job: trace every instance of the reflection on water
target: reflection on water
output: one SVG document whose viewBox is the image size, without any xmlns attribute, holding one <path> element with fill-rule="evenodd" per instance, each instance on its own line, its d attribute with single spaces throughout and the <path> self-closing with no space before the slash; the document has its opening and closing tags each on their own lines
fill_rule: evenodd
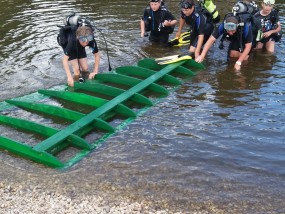
<svg viewBox="0 0 285 214">
<path fill-rule="evenodd" d="M 134 200 L 149 201 L 158 209 L 167 207 L 172 210 L 197 211 L 205 210 L 213 213 L 220 211 L 235 213 L 284 213 L 285 173 L 284 167 L 285 155 L 284 134 L 285 128 L 284 37 L 281 42 L 276 45 L 276 53 L 272 56 L 263 52 L 253 53 L 248 64 L 238 73 L 234 71 L 232 63 L 226 64 L 226 52 L 218 50 L 217 45 L 211 49 L 206 62 L 208 68 L 191 80 L 187 80 L 183 85 L 115 136 L 109 139 L 98 149 L 68 171 L 56 171 L 4 153 L 0 152 L 0 177 L 2 181 L 16 182 L 32 186 L 38 185 L 68 194 L 80 193 L 108 195 L 114 197 L 125 196 Z M 66 79 L 61 63 L 62 52 L 56 41 L 58 26 L 62 24 L 63 17 L 73 11 L 79 12 L 94 19 L 96 25 L 104 34 L 108 45 L 112 67 L 135 64 L 138 60 L 147 57 L 158 57 L 188 52 L 186 48 L 170 48 L 150 45 L 147 40 L 140 38 L 139 21 L 146 3 L 145 1 L 44 1 L 2 1 L 2 15 L 0 33 L 0 68 L 1 100 L 29 93 L 41 88 L 47 88 L 65 83 Z M 108 72 L 108 67 L 105 44 L 101 34 L 96 33 L 102 57 L 100 72 Z M 178 1 L 168 1 L 173 13 L 178 17 Z M 281 13 L 281 21 L 284 26 L 284 5 L 277 1 L 277 6 Z M 229 9 L 224 7 L 224 1 L 216 1 L 223 15 Z M 9 128 L 0 126 L 1 132 L 14 134 Z M 29 139 L 29 136 L 17 136 L 17 139 Z M 35 139 L 30 139 L 29 143 L 33 144 Z"/>
<path fill-rule="evenodd" d="M 220 105 L 224 107 L 232 107 L 237 106 L 250 105 L 255 99 L 259 98 L 255 96 L 256 90 L 260 90 L 265 84 L 270 84 L 270 80 L 271 72 L 273 66 L 276 62 L 276 55 L 271 55 L 265 54 L 260 51 L 256 51 L 251 54 L 251 57 L 247 63 L 247 64 L 242 67 L 241 71 L 237 71 L 233 70 L 234 64 L 234 60 L 230 62 L 227 68 L 221 72 L 217 73 L 217 81 L 215 87 L 216 91 L 216 95 L 215 100 Z M 255 62 L 263 62 L 262 64 L 256 65 Z"/>
</svg>

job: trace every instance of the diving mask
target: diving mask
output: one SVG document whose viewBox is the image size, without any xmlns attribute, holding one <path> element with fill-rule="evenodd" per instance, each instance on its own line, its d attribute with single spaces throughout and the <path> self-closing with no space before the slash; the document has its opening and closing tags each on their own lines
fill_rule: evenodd
<svg viewBox="0 0 285 214">
<path fill-rule="evenodd" d="M 89 42 L 93 40 L 93 35 L 89 34 L 91 35 L 85 36 L 79 36 L 79 38 L 78 38 L 80 42 Z"/>
<path fill-rule="evenodd" d="M 237 29 L 238 26 L 239 25 L 231 22 L 225 22 L 224 25 L 224 29 L 228 31 L 232 31 Z"/>
</svg>

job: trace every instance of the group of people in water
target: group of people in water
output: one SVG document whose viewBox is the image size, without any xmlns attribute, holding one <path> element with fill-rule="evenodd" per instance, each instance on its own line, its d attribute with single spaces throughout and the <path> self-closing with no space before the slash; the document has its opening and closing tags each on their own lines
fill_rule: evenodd
<svg viewBox="0 0 285 214">
<path fill-rule="evenodd" d="M 189 26 L 190 36 L 189 53 L 197 63 L 201 63 L 205 58 L 207 53 L 216 40 L 221 36 L 221 43 L 220 48 L 223 48 L 223 42 L 225 39 L 229 41 L 228 52 L 228 58 L 237 58 L 234 67 L 236 70 L 240 70 L 242 63 L 248 59 L 249 55 L 253 49 L 259 49 L 263 48 L 269 52 L 274 53 L 275 43 L 281 40 L 281 26 L 280 24 L 278 10 L 274 8 L 275 0 L 262 0 L 260 9 L 253 1 L 248 2 L 238 1 L 233 7 L 232 11 L 226 15 L 224 19 L 220 21 L 220 16 L 211 0 L 182 0 L 180 3 L 181 13 L 179 21 L 178 29 L 175 36 L 179 38 L 186 24 Z M 90 46 L 94 55 L 94 70 L 88 75 L 91 80 L 98 72 L 100 57 L 97 44 L 94 38 L 94 33 L 90 30 L 90 26 L 85 26 L 81 24 L 76 30 L 73 35 L 68 38 L 63 48 L 64 52 L 63 63 L 67 77 L 69 86 L 74 86 L 74 82 L 69 65 L 70 62 L 75 77 L 79 77 L 81 70 L 87 71 L 88 67 L 85 47 Z M 174 32 L 177 21 L 168 8 L 163 0 L 149 0 L 149 5 L 145 8 L 144 13 L 140 21 L 140 25 L 141 37 L 149 36 L 149 40 L 154 43 L 168 44 L 169 40 L 169 35 Z M 72 23 L 74 17 L 69 17 Z"/>
<path fill-rule="evenodd" d="M 181 9 L 181 15 L 179 22 L 178 30 L 176 34 L 176 38 L 180 37 L 183 28 L 186 24 L 190 26 L 190 41 L 189 50 L 190 54 L 196 61 L 200 63 L 205 59 L 206 55 L 210 48 L 219 37 L 222 37 L 221 40 L 227 39 L 230 43 L 229 45 L 228 58 L 237 58 L 234 68 L 239 71 L 244 61 L 248 59 L 249 55 L 253 49 L 259 49 L 263 48 L 270 52 L 274 53 L 275 42 L 279 41 L 281 37 L 281 27 L 279 19 L 278 10 L 274 9 L 275 0 L 262 0 L 260 10 L 254 1 L 247 2 L 239 1 L 233 6 L 232 12 L 228 13 L 218 26 L 216 24 L 217 20 L 214 20 L 213 13 L 210 13 L 208 9 L 202 6 L 208 3 L 212 3 L 212 0 L 197 0 L 197 3 L 193 0 L 182 0 L 180 5 Z M 150 5 L 146 8 L 143 16 L 141 20 L 141 36 L 145 36 L 145 31 L 150 31 L 149 41 L 153 42 L 166 43 L 170 34 L 160 26 L 174 27 L 176 23 L 175 19 L 169 11 L 162 0 L 150 0 Z"/>
</svg>

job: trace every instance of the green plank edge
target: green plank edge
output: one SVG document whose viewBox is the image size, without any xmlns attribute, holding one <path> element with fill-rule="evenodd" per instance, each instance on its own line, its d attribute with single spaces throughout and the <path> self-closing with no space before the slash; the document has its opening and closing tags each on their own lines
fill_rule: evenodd
<svg viewBox="0 0 285 214">
<path fill-rule="evenodd" d="M 36 122 L 29 121 L 22 119 L 15 118 L 7 116 L 0 115 L 0 123 L 11 126 L 11 127 L 18 128 L 29 131 L 35 133 L 40 134 L 44 136 L 49 137 L 56 135 L 59 131 L 59 130 L 39 124 L 35 123 Z M 70 134 L 67 138 L 68 142 L 71 144 L 84 149 L 91 149 L 90 144 L 80 137 L 73 134 Z M 55 142 L 57 143 L 53 145 L 55 145 L 59 142 Z"/>
<path fill-rule="evenodd" d="M 39 163 L 47 165 L 51 167 L 57 168 L 61 168 L 65 166 L 61 161 L 52 155 L 48 153 L 35 151 L 32 147 L 16 141 L 10 139 L 2 136 L 0 136 L 0 148 L 16 154 L 21 156 Z"/>
<path fill-rule="evenodd" d="M 56 106 L 40 103 L 35 103 L 23 101 L 11 100 L 6 100 L 6 102 L 16 106 L 31 110 L 38 112 L 44 113 L 50 115 L 65 119 L 72 121 L 75 121 L 85 116 L 85 114 L 68 109 Z M 103 120 L 96 118 L 95 121 L 91 125 L 94 127 L 100 128 L 100 129 L 113 132 L 114 131 L 115 131 L 113 127 L 109 124 Z"/>
</svg>

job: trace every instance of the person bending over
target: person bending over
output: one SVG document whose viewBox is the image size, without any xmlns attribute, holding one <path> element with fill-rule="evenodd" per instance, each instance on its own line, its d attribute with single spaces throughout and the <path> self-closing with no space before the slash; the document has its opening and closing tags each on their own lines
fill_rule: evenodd
<svg viewBox="0 0 285 214">
<path fill-rule="evenodd" d="M 90 47 L 94 56 L 94 64 L 93 71 L 89 75 L 89 79 L 93 79 L 98 72 L 100 60 L 99 52 L 96 41 L 95 41 L 93 32 L 91 28 L 87 26 L 81 26 L 76 29 L 76 31 L 71 34 L 68 38 L 68 42 L 64 50 L 64 55 L 62 60 L 64 69 L 66 73 L 67 77 L 67 82 L 69 86 L 74 87 L 74 80 L 80 76 L 81 70 L 86 72 L 88 69 L 87 56 L 86 52 L 85 47 Z M 74 79 L 70 71 L 69 63 L 71 65 L 74 75 Z"/>
<path fill-rule="evenodd" d="M 204 59 L 208 51 L 217 39 L 221 36 L 226 39 L 230 41 L 228 53 L 228 58 L 238 58 L 234 66 L 235 70 L 240 70 L 243 61 L 247 60 L 252 49 L 252 43 L 253 39 L 252 32 L 252 28 L 250 23 L 246 23 L 240 24 L 238 17 L 231 14 L 226 17 L 224 22 L 220 24 L 216 30 L 212 34 L 209 39 L 206 43 L 202 52 L 201 55 L 196 58 L 195 61 L 201 63 Z"/>
<path fill-rule="evenodd" d="M 178 30 L 176 34 L 176 38 L 179 38 L 181 34 L 182 30 L 185 25 L 185 24 L 189 25 L 191 30 L 190 37 L 190 43 L 189 50 L 190 54 L 196 56 L 194 57 L 198 57 L 200 54 L 203 46 L 209 38 L 214 29 L 214 24 L 211 18 L 207 18 L 206 11 L 201 8 L 197 5 L 194 4 L 194 0 L 183 0 L 181 3 L 181 17 L 179 22 L 179 26 Z"/>
</svg>

